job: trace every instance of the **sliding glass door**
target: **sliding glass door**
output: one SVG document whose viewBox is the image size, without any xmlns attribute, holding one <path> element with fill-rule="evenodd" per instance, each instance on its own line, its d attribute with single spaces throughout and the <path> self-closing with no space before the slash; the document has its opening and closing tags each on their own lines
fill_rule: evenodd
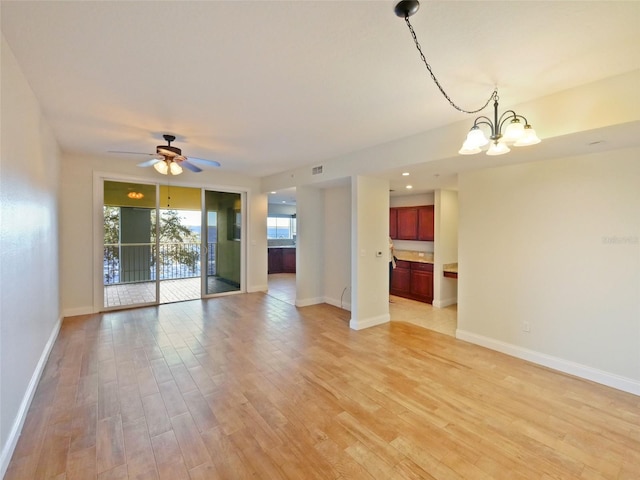
<svg viewBox="0 0 640 480">
<path fill-rule="evenodd" d="M 242 194 L 211 191 L 198 188 L 124 182 L 104 180 L 103 214 L 104 230 L 103 247 L 103 309 L 110 309 L 199 299 L 203 297 L 241 290 L 242 222 Z"/>
<path fill-rule="evenodd" d="M 104 227 L 102 268 L 103 282 L 103 308 L 114 308 L 157 303 L 157 291 L 155 277 L 156 254 L 155 237 L 156 209 L 156 185 L 110 181 L 104 181 L 103 220 Z"/>
<path fill-rule="evenodd" d="M 212 295 L 227 292 L 239 291 L 241 283 L 242 209 L 241 194 L 212 191 L 205 190 L 204 194 L 205 214 L 205 225 L 203 230 L 206 244 L 205 289 L 206 295 Z"/>
</svg>

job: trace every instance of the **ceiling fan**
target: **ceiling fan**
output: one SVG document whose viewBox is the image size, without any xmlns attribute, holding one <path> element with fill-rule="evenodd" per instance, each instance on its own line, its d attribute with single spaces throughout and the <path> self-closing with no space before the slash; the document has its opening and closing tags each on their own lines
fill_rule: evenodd
<svg viewBox="0 0 640 480">
<path fill-rule="evenodd" d="M 162 136 L 168 145 L 160 145 L 156 147 L 156 153 L 125 152 L 121 151 L 111 151 L 111 153 L 121 153 L 143 155 L 147 155 L 153 157 L 152 159 L 139 163 L 137 167 L 146 167 L 153 166 L 155 170 L 164 175 L 180 175 L 183 171 L 183 167 L 189 170 L 197 173 L 203 171 L 196 164 L 218 167 L 221 165 L 217 161 L 184 156 L 181 149 L 170 144 L 177 138 L 173 135 L 165 134 Z"/>
</svg>

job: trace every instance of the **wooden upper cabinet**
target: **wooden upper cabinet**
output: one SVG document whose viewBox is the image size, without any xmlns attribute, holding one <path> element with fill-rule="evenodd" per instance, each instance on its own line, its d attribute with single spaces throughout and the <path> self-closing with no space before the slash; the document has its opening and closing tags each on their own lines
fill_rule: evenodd
<svg viewBox="0 0 640 480">
<path fill-rule="evenodd" d="M 428 206 L 424 206 L 418 207 L 418 220 L 417 225 L 418 229 L 417 238 L 418 240 L 427 241 L 434 241 L 434 208 L 433 204 Z"/>
<path fill-rule="evenodd" d="M 418 207 L 399 207 L 397 210 L 397 238 L 404 240 L 417 240 L 418 224 Z"/>
<path fill-rule="evenodd" d="M 389 233 L 392 239 L 409 240 L 434 241 L 434 205 L 428 205 L 426 206 L 404 207 L 391 207 L 389 215 Z"/>
<path fill-rule="evenodd" d="M 391 207 L 389 211 L 389 236 L 393 239 L 397 239 L 397 208 Z"/>
</svg>

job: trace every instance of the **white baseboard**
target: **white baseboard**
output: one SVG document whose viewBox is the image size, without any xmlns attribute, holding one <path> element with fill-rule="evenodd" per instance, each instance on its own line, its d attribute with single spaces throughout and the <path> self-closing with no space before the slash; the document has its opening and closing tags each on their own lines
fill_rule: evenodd
<svg viewBox="0 0 640 480">
<path fill-rule="evenodd" d="M 356 330 L 360 330 L 382 324 L 390 322 L 390 316 L 387 312 L 387 314 L 360 320 L 356 319 L 351 319 L 349 324 L 350 328 Z"/>
<path fill-rule="evenodd" d="M 247 288 L 247 292 L 250 293 L 261 292 L 265 292 L 265 294 L 268 290 L 268 285 L 264 284 L 266 285 L 263 285 L 251 286 Z"/>
<path fill-rule="evenodd" d="M 636 395 L 640 395 L 640 382 L 636 380 L 624 377 L 564 359 L 556 357 L 532 350 L 466 331 L 458 329 L 456 332 L 456 338 L 525 360 L 556 370 Z"/>
<path fill-rule="evenodd" d="M 451 305 L 457 304 L 457 298 L 453 297 L 455 298 L 451 298 L 442 300 L 433 300 L 432 305 L 435 308 L 444 308 Z"/>
<path fill-rule="evenodd" d="M 324 299 L 320 297 L 314 297 L 316 298 L 300 299 L 296 299 L 295 302 L 295 306 L 298 307 L 303 307 L 324 303 Z"/>
<path fill-rule="evenodd" d="M 344 302 L 341 304 L 340 300 L 327 297 L 324 298 L 324 303 L 326 303 L 339 308 L 346 310 L 351 311 L 351 304 L 347 302 Z"/>
<path fill-rule="evenodd" d="M 21 433 L 27 414 L 37 387 L 50 353 L 58 335 L 62 322 L 62 317 L 60 317 L 55 324 L 48 340 L 44 348 L 28 385 L 8 436 L 6 442 L 2 447 L 2 452 L 0 456 L 0 478 L 4 478 L 7 469 Z"/>
</svg>

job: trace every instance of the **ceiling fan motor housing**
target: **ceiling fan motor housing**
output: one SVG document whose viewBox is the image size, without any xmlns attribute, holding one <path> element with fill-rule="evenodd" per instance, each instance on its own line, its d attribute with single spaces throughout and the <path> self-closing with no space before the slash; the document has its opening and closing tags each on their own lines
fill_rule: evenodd
<svg viewBox="0 0 640 480">
<path fill-rule="evenodd" d="M 157 154 L 172 158 L 176 156 L 180 156 L 181 154 L 181 149 L 170 145 L 159 145 L 161 146 L 157 146 Z"/>
</svg>

